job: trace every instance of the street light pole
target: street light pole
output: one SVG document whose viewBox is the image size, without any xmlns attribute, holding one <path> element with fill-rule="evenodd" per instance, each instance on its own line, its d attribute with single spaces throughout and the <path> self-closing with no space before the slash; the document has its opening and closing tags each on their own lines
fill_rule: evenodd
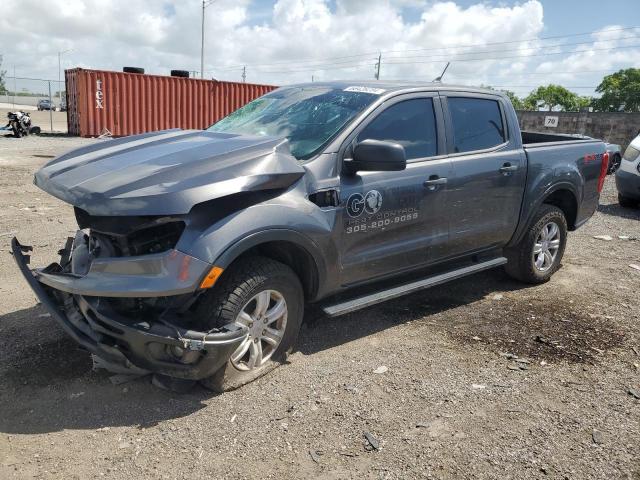
<svg viewBox="0 0 640 480">
<path fill-rule="evenodd" d="M 205 0 L 203 0 L 202 3 L 202 8 L 201 31 L 201 62 L 200 69 L 201 79 L 203 78 L 204 64 L 204 32 L 205 10 L 206 6 L 205 4 Z"/>
<path fill-rule="evenodd" d="M 200 75 L 202 80 L 204 77 L 204 49 L 205 29 L 204 31 L 205 25 L 205 11 L 206 7 L 212 4 L 216 0 L 202 0 L 202 7 L 201 30 L 201 56 Z"/>
</svg>

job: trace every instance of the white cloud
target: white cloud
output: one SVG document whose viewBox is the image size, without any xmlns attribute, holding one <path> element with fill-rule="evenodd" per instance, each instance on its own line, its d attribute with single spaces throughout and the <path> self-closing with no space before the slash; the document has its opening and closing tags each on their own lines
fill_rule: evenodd
<svg viewBox="0 0 640 480">
<path fill-rule="evenodd" d="M 249 0 L 218 0 L 208 7 L 206 13 L 206 76 L 239 81 L 242 65 L 247 65 L 247 81 L 280 84 L 314 79 L 372 78 L 377 52 L 382 51 L 382 79 L 432 79 L 441 71 L 447 60 L 453 61 L 445 80 L 458 83 L 524 86 L 512 89 L 522 94 L 531 89 L 525 86 L 553 81 L 595 85 L 604 74 L 568 74 L 556 72 L 609 69 L 640 63 L 640 49 L 602 50 L 640 43 L 627 37 L 640 32 L 616 30 L 596 32 L 590 37 L 537 41 L 543 30 L 543 8 L 539 0 L 531 0 L 511 6 L 494 6 L 485 1 L 464 8 L 454 2 L 414 0 L 276 0 L 269 12 L 261 4 L 259 9 Z M 47 0 L 23 0 L 5 3 L 0 20 L 0 45 L 4 45 L 5 67 L 11 73 L 13 63 L 19 76 L 57 78 L 57 52 L 72 48 L 74 52 L 64 55 L 64 66 L 117 70 L 126 65 L 142 66 L 150 73 L 166 74 L 173 68 L 199 71 L 200 49 L 200 2 L 196 0 Z M 548 56 L 540 54 L 584 49 L 579 53 Z M 572 47 L 547 46 L 580 41 L 589 43 Z M 256 9 L 261 11 L 260 17 L 251 17 Z M 602 30 L 611 30 L 620 27 L 608 26 Z"/>
</svg>

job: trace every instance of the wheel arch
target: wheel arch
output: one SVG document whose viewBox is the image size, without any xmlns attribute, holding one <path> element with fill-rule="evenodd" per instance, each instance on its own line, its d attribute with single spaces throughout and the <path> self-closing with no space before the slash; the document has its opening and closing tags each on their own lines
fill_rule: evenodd
<svg viewBox="0 0 640 480">
<path fill-rule="evenodd" d="M 568 230 L 575 230 L 579 211 L 579 204 L 578 200 L 580 197 L 574 185 L 568 182 L 563 182 L 552 185 L 541 193 L 531 204 L 525 201 L 519 223 L 516 231 L 507 245 L 507 247 L 512 247 L 518 244 L 522 239 L 526 233 L 536 213 L 543 204 L 550 204 L 556 206 L 562 210 L 567 221 Z"/>
<path fill-rule="evenodd" d="M 288 265 L 297 275 L 303 286 L 306 301 L 313 301 L 320 291 L 326 277 L 326 269 L 319 248 L 312 240 L 296 231 L 284 229 L 274 229 L 256 233 L 246 237 L 227 248 L 215 261 L 215 265 L 225 269 L 238 259 L 253 255 L 261 255 Z"/>
<path fill-rule="evenodd" d="M 566 186 L 561 186 L 547 193 L 543 198 L 538 208 L 543 204 L 553 205 L 559 208 L 563 213 L 566 219 L 568 228 L 570 230 L 575 230 L 575 226 L 578 212 L 578 200 L 574 191 Z"/>
</svg>

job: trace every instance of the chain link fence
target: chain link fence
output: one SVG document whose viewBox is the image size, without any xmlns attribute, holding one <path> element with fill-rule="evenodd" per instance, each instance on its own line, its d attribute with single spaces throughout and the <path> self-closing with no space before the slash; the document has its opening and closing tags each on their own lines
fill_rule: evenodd
<svg viewBox="0 0 640 480">
<path fill-rule="evenodd" d="M 66 109 L 65 86 L 64 81 L 14 76 L 5 76 L 5 83 L 6 92 L 0 95 L 0 109 L 12 111 L 19 110 L 28 112 L 32 115 L 32 123 L 40 123 L 41 130 L 48 130 L 52 132 L 66 131 L 66 113 Z M 42 114 L 31 114 L 34 111 L 41 111 Z"/>
</svg>

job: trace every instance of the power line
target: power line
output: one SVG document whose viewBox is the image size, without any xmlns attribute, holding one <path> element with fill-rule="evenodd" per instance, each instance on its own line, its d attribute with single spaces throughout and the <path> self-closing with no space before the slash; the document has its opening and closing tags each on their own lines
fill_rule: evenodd
<svg viewBox="0 0 640 480">
<path fill-rule="evenodd" d="M 393 59 L 430 58 L 436 56 L 463 55 L 489 54 L 496 53 L 501 53 L 526 50 L 536 50 L 542 48 L 559 48 L 580 45 L 587 45 L 597 43 L 592 41 L 587 42 L 581 42 L 539 46 L 529 47 L 522 47 L 509 49 L 493 50 L 482 51 L 462 52 L 450 54 L 439 54 L 423 56 L 422 55 L 416 56 L 409 56 L 387 57 Z M 621 37 L 615 40 L 636 39 L 640 38 L 640 36 L 636 35 L 635 36 Z M 564 53 L 563 51 L 558 53 Z"/>
<path fill-rule="evenodd" d="M 542 41 L 552 39 L 565 38 L 590 35 L 595 32 L 591 31 L 589 32 L 577 33 L 571 34 L 551 36 L 518 40 L 499 42 L 491 42 L 480 44 L 454 45 L 446 48 L 469 48 L 477 46 L 487 46 L 505 44 L 520 43 L 532 41 Z M 433 47 L 435 48 L 422 49 L 387 51 L 382 52 L 386 53 L 420 51 L 428 51 L 437 50 L 441 47 Z M 599 33 L 631 30 L 640 28 L 640 27 L 637 26 L 633 27 L 629 27 L 610 29 L 598 32 Z M 588 43 L 592 43 L 603 40 L 593 40 L 593 42 L 586 42 Z"/>
<path fill-rule="evenodd" d="M 454 55 L 447 58 L 452 62 L 473 62 L 478 61 L 501 60 L 519 58 L 541 57 L 557 55 L 568 55 L 578 53 L 618 50 L 632 48 L 639 48 L 640 45 L 631 45 L 627 46 L 614 47 L 599 49 L 588 49 L 557 52 L 551 52 L 536 54 L 478 58 L 456 58 Z M 327 70 L 346 69 L 361 68 L 372 64 L 370 60 L 369 62 L 362 62 L 349 65 L 339 65 L 317 66 L 309 68 L 295 68 L 284 70 L 268 71 L 264 70 L 260 70 L 260 74 L 275 74 L 288 73 L 305 72 L 319 70 Z M 426 61 L 416 61 L 400 62 L 388 61 L 384 64 L 389 65 L 411 65 L 420 64 L 439 63 L 444 60 L 430 60 Z M 469 54 L 460 54 L 464 56 Z"/>
<path fill-rule="evenodd" d="M 392 53 L 402 53 L 422 51 L 436 51 L 445 49 L 460 48 L 469 48 L 481 46 L 487 46 L 529 42 L 534 41 L 542 41 L 551 39 L 568 38 L 588 35 L 592 35 L 594 31 L 586 32 L 526 39 L 498 42 L 493 42 L 470 44 L 461 44 L 438 47 L 416 49 L 396 50 L 383 50 L 379 52 L 369 52 L 344 56 L 328 57 L 322 59 L 312 60 L 292 60 L 277 62 L 264 63 L 247 65 L 252 67 L 265 66 L 270 66 L 307 63 L 330 62 L 334 60 L 351 59 L 355 58 L 375 55 L 379 53 L 387 54 Z M 632 30 L 640 28 L 640 26 L 629 27 L 609 29 L 597 33 L 601 33 Z M 245 66 L 243 65 L 224 65 L 214 66 L 215 70 L 237 69 Z M 594 43 L 601 40 L 595 40 L 592 42 L 577 42 L 580 43 Z M 544 45 L 539 46 L 544 48 Z"/>
<path fill-rule="evenodd" d="M 403 56 L 387 57 L 387 59 L 396 60 L 420 58 L 446 57 L 443 59 L 447 60 L 453 55 L 474 55 L 509 52 L 527 50 L 535 50 L 543 47 L 526 47 L 522 48 L 468 52 L 446 53 L 423 56 Z M 349 64 L 354 64 L 353 60 L 343 60 L 341 61 L 326 63 L 321 63 L 319 61 L 314 65 L 300 65 L 300 67 L 321 69 L 326 66 L 333 66 Z M 546 48 L 551 48 L 566 47 L 580 45 L 592 44 L 595 42 L 576 42 L 574 43 L 569 43 L 543 46 Z M 633 39 L 638 39 L 640 36 L 637 35 L 633 36 L 621 37 L 616 40 Z M 262 70 L 258 64 L 253 66 L 258 70 L 267 72 L 267 70 Z M 453 48 L 454 47 L 443 47 L 442 50 Z M 313 61 L 305 62 L 306 63 L 313 63 Z M 220 69 L 220 71 L 224 71 L 226 69 Z"/>
<path fill-rule="evenodd" d="M 474 59 L 453 59 L 457 62 L 475 61 L 498 60 L 520 58 L 538 57 L 543 56 L 560 55 L 601 51 L 607 51 L 631 48 L 640 48 L 640 45 L 630 45 L 628 46 L 623 46 L 599 49 L 591 49 L 544 53 L 538 54 L 521 55 L 497 57 L 493 57 Z M 387 64 L 411 64 L 434 63 L 442 62 L 444 60 L 434 60 L 430 61 L 402 62 L 387 62 Z"/>
<path fill-rule="evenodd" d="M 524 75 L 543 75 L 547 76 L 551 75 L 570 74 L 596 73 L 602 73 L 609 72 L 613 69 L 609 69 L 597 70 L 587 70 L 565 71 L 541 72 L 522 71 L 518 72 L 507 72 L 507 74 L 511 76 Z M 454 74 L 458 77 L 472 77 L 476 78 L 479 76 L 476 74 L 472 75 L 458 74 Z"/>
</svg>

